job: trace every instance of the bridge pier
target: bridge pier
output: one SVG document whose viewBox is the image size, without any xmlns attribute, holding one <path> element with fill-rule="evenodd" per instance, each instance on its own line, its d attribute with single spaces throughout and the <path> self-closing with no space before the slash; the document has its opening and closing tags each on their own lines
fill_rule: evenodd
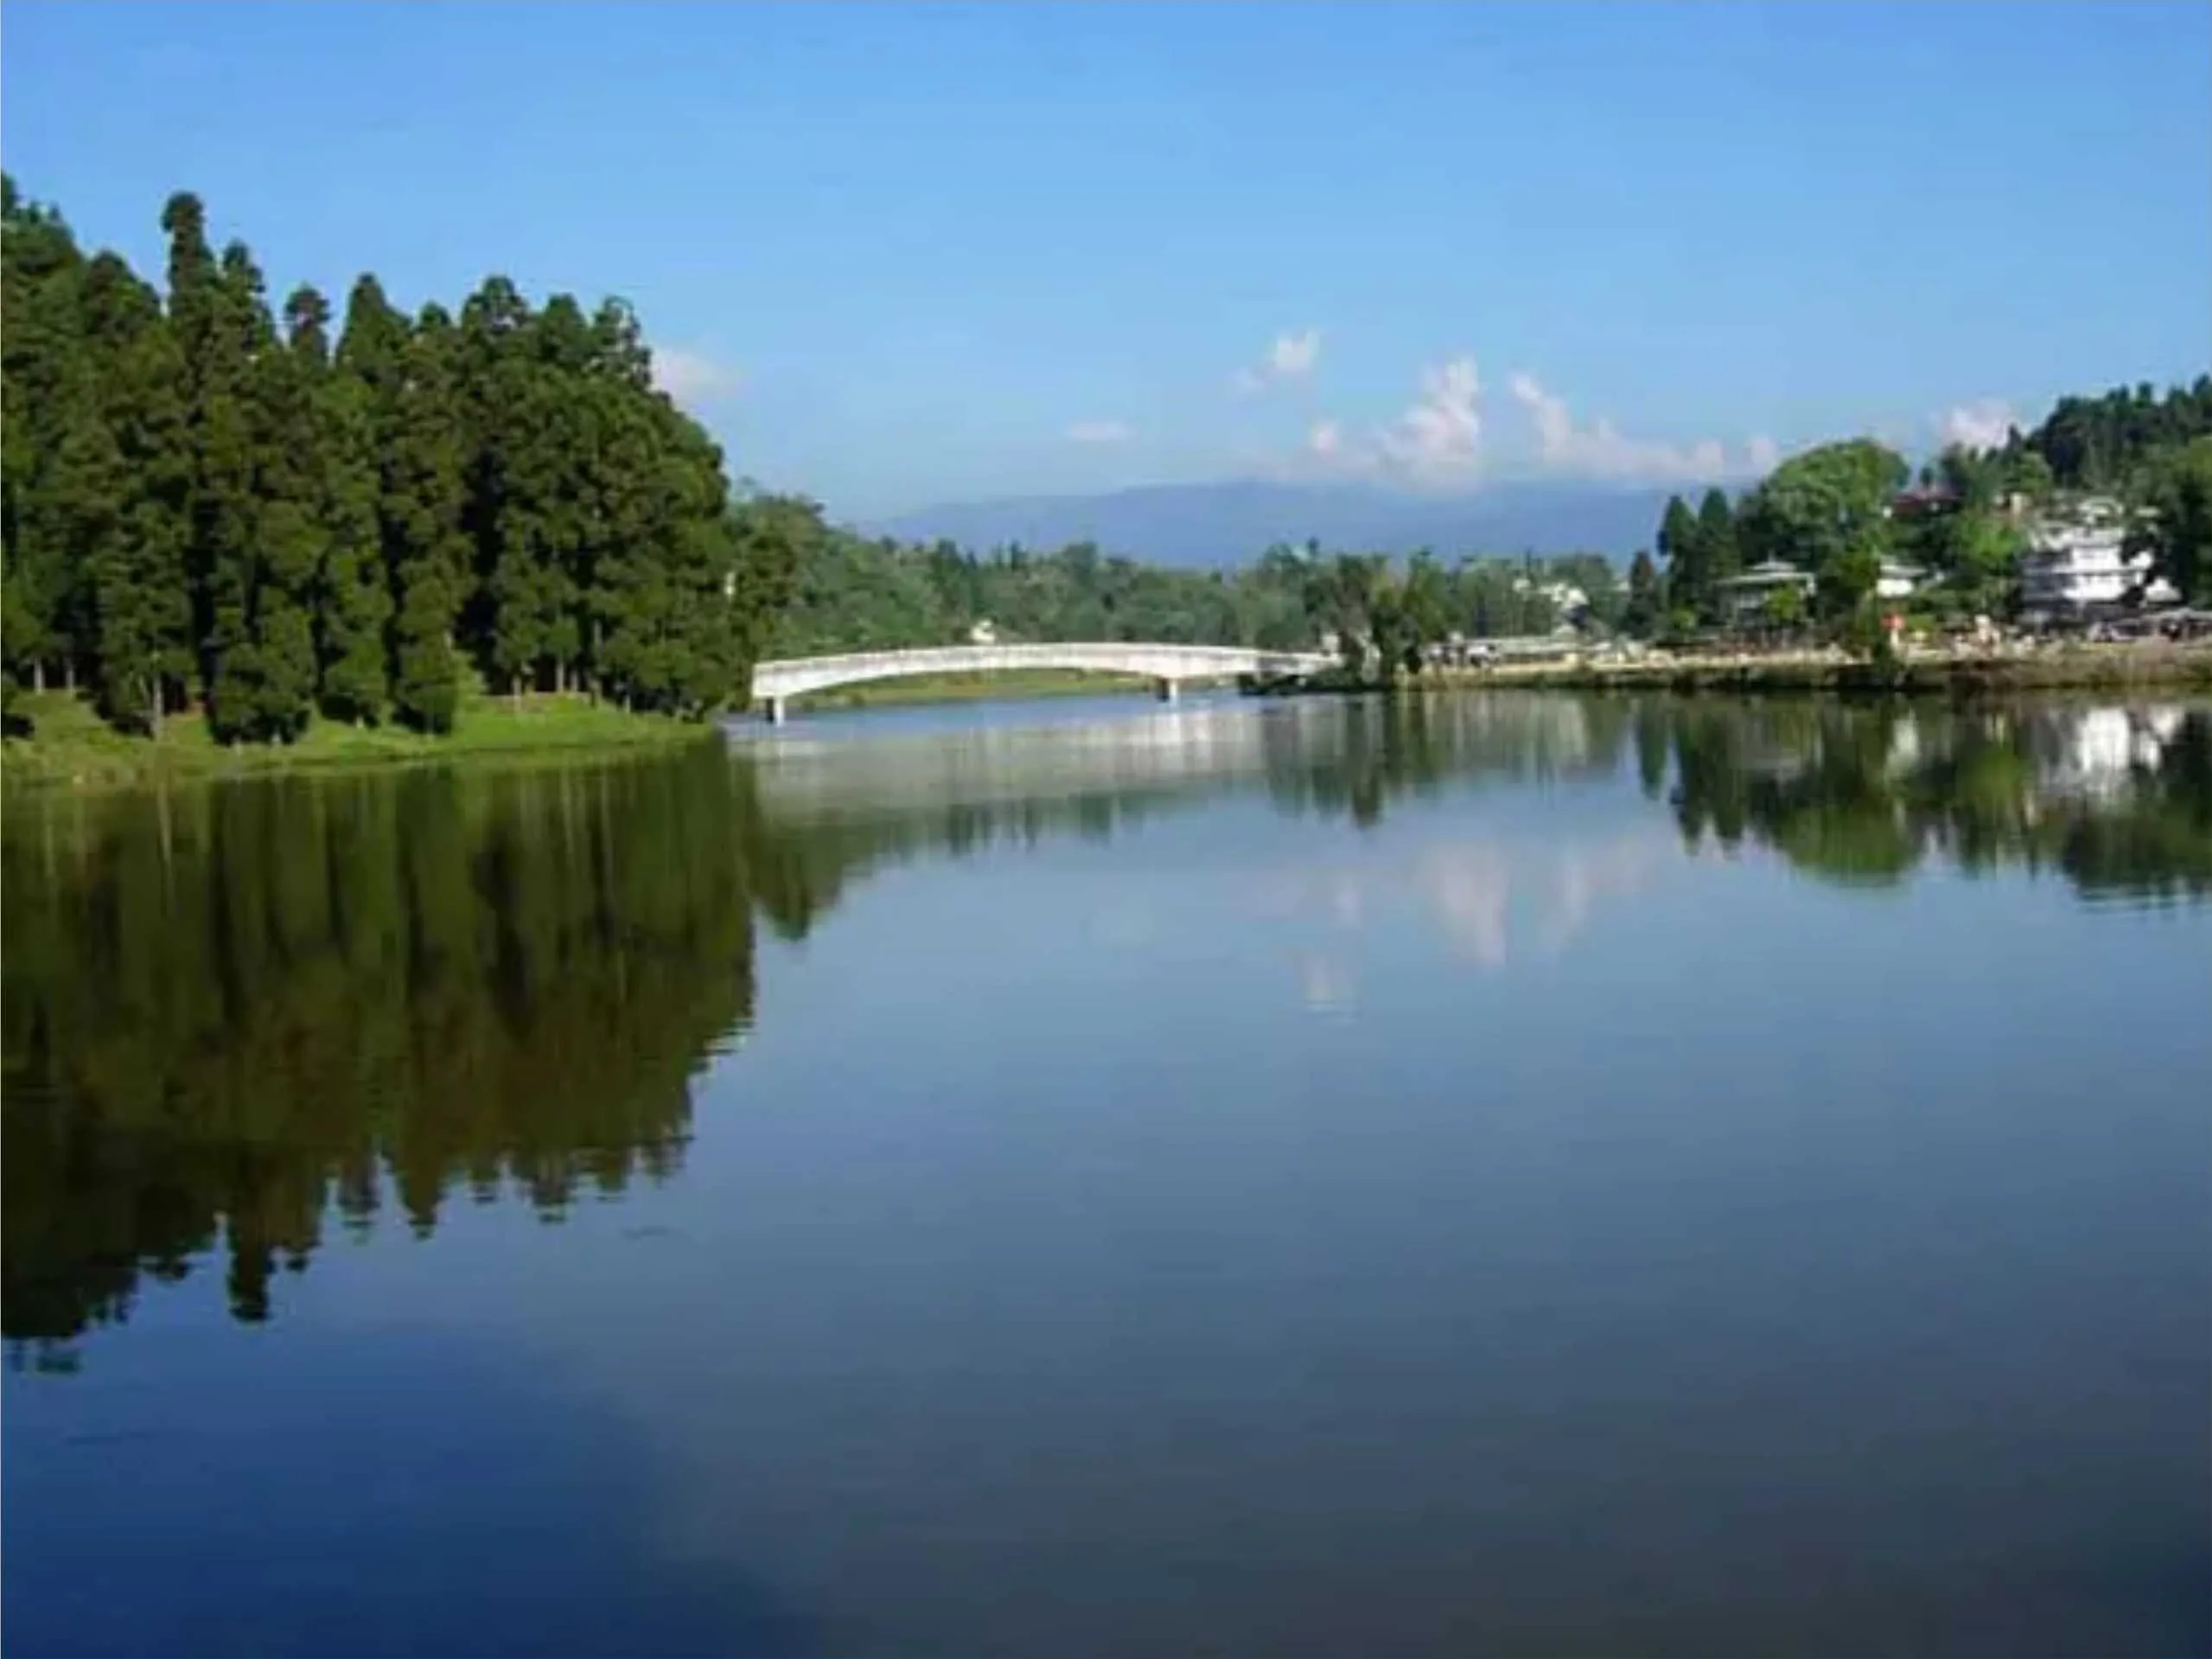
<svg viewBox="0 0 2212 1659">
<path fill-rule="evenodd" d="M 1156 680 L 1155 688 L 1157 699 L 1163 702 L 1175 702 L 1178 696 L 1178 683 L 1172 679 L 1162 678 Z"/>
<path fill-rule="evenodd" d="M 781 696 L 770 696 L 764 699 L 763 711 L 765 718 L 769 724 L 778 725 L 784 724 L 787 718 L 787 699 Z"/>
</svg>

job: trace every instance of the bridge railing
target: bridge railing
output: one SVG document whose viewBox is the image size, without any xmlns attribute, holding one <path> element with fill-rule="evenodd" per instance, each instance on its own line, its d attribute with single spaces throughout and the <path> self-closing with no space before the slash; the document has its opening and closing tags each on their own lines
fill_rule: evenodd
<svg viewBox="0 0 2212 1659">
<path fill-rule="evenodd" d="M 765 660 L 754 667 L 754 689 L 758 696 L 824 688 L 835 684 L 937 672 L 984 672 L 1033 667 L 1068 667 L 1169 678 L 1195 678 L 1314 667 L 1325 660 L 1316 654 L 1230 647 L 1127 641 L 1070 641 L 946 646 Z"/>
<path fill-rule="evenodd" d="M 1318 654 L 1268 650 L 1243 647 L 1109 641 L 950 645 L 766 660 L 755 665 L 762 671 L 803 668 L 825 670 L 860 669 L 895 666 L 923 660 L 975 659 L 998 661 L 1053 658 L 1074 654 L 1187 660 L 1195 665 L 1214 662 L 1240 666 L 1255 660 L 1299 661 Z"/>
</svg>

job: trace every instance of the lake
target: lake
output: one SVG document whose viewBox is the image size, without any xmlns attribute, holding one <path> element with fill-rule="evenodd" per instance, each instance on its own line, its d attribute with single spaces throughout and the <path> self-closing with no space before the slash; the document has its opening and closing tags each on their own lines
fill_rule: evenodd
<svg viewBox="0 0 2212 1659">
<path fill-rule="evenodd" d="M 239 782 L 149 795 L 11 797 L 4 816 L 4 1645 L 11 1655 L 2205 1654 L 2212 1640 L 2212 705 L 2056 701 L 1982 709 L 1468 694 L 1425 701 L 1093 701 L 824 715 L 651 761 Z"/>
</svg>

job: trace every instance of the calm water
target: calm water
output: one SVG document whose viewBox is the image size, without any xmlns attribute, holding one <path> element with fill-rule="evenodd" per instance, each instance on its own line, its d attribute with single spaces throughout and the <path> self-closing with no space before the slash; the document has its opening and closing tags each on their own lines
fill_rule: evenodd
<svg viewBox="0 0 2212 1659">
<path fill-rule="evenodd" d="M 676 760 L 562 769 L 259 783 L 139 798 L 10 801 L 4 818 L 4 1641 L 9 1654 L 2189 1654 L 2212 1649 L 2212 707 L 2051 704 L 1987 714 L 1473 697 L 1427 705 L 1113 703 L 822 718 Z"/>
</svg>

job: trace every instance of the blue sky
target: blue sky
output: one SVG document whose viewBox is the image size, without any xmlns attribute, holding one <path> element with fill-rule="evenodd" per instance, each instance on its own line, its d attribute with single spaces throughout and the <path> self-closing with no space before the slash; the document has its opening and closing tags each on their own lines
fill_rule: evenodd
<svg viewBox="0 0 2212 1659">
<path fill-rule="evenodd" d="M 733 469 L 863 516 L 936 501 L 1231 476 L 1368 476 L 1452 489 L 1526 473 L 1649 478 L 1752 469 L 1776 450 L 1865 430 L 1917 449 L 2009 407 L 2029 424 L 2059 392 L 2190 377 L 2212 366 L 2212 6 L 2194 3 L 1299 5 L 411 4 L 128 5 L 16 0 L 7 8 L 0 151 L 27 192 L 60 203 L 83 237 L 159 272 L 161 201 L 188 187 L 258 253 L 275 295 L 306 279 L 336 295 L 369 267 L 405 302 L 456 301 L 491 271 L 544 293 L 622 294 L 639 306 L 673 387 L 727 444 Z"/>
</svg>

